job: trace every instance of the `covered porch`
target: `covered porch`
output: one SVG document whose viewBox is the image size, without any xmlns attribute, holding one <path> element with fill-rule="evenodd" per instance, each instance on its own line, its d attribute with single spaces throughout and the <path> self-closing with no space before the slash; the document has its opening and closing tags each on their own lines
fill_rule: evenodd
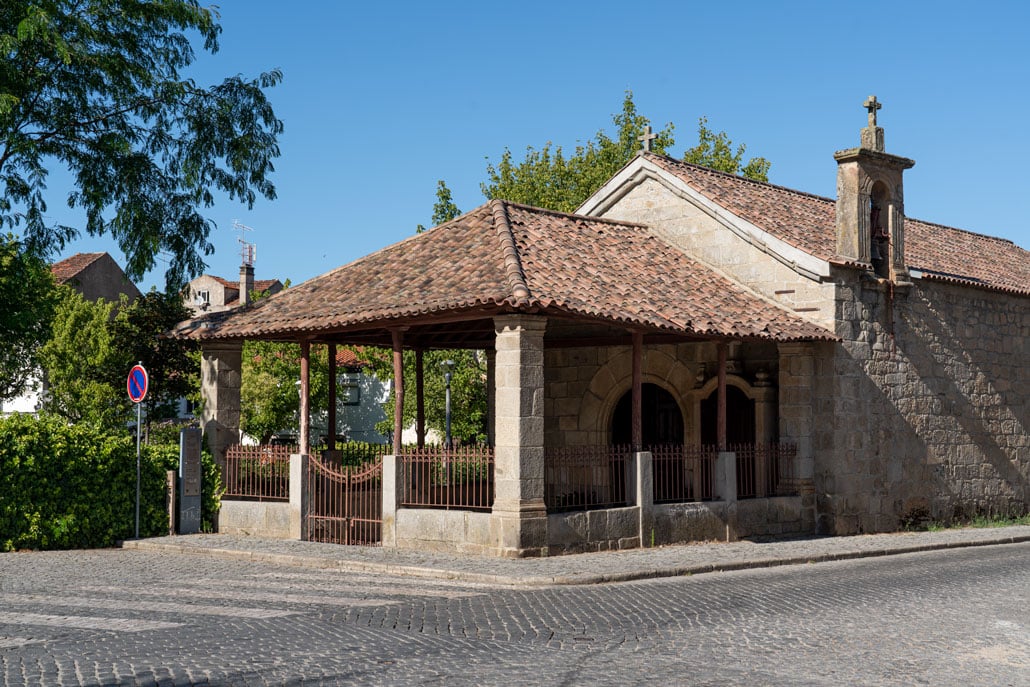
<svg viewBox="0 0 1030 687">
<path fill-rule="evenodd" d="M 292 457 L 285 513 L 291 537 L 309 538 L 317 518 L 311 464 L 331 464 L 334 450 L 332 431 L 323 456 L 311 455 L 308 369 L 311 347 L 342 345 L 383 346 L 393 351 L 395 403 L 393 445 L 380 466 L 379 542 L 384 546 L 433 548 L 513 557 L 813 530 L 811 386 L 819 341 L 832 341 L 831 334 L 751 295 L 652 237 L 642 226 L 557 214 L 493 200 L 474 212 L 242 310 L 205 316 L 179 325 L 179 335 L 199 338 L 204 348 L 205 431 L 221 464 L 238 428 L 240 345 L 247 338 L 298 342 L 301 350 L 299 447 Z M 403 354 L 443 349 L 481 349 L 487 357 L 488 442 L 461 450 L 426 447 L 421 364 L 412 380 L 404 377 Z M 418 400 L 415 446 L 401 445 L 403 397 L 413 392 Z M 330 427 L 336 406 L 330 384 Z"/>
</svg>

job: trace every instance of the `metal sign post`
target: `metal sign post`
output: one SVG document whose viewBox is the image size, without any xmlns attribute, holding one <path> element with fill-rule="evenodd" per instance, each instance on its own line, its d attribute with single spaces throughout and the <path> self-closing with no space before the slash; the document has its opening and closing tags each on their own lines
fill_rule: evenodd
<svg viewBox="0 0 1030 687">
<path fill-rule="evenodd" d="M 127 391 L 130 398 L 136 405 L 137 409 L 136 495 L 135 508 L 135 539 L 139 539 L 140 523 L 141 475 L 141 402 L 145 398 L 148 388 L 148 375 L 141 363 L 134 366 L 130 371 L 127 381 Z"/>
</svg>

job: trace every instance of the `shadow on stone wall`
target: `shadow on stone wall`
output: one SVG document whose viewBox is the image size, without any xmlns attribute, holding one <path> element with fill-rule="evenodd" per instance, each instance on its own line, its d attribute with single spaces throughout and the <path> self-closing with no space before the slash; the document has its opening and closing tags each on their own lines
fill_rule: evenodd
<svg viewBox="0 0 1030 687">
<path fill-rule="evenodd" d="M 1019 325 L 991 326 L 991 317 L 1020 316 L 1015 303 L 1008 307 L 1004 296 L 979 298 L 955 304 L 963 298 L 951 287 L 914 288 L 906 307 L 896 319 L 897 335 L 914 372 L 924 387 L 923 403 L 941 423 L 941 428 L 928 428 L 925 439 L 934 462 L 937 489 L 929 509 L 932 517 L 945 520 L 966 518 L 976 515 L 1005 515 L 1026 513 L 1030 499 L 1030 440 L 1027 433 L 1025 386 L 1018 381 L 1030 364 L 1021 350 Z M 952 315 L 945 321 L 940 313 L 950 310 Z"/>
</svg>

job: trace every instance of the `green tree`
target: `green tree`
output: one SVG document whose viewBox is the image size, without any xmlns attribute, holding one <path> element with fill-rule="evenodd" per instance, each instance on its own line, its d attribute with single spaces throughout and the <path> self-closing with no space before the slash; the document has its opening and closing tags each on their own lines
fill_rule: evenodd
<svg viewBox="0 0 1030 687">
<path fill-rule="evenodd" d="M 112 425 L 122 424 L 132 419 L 132 404 L 126 393 L 126 378 L 132 366 L 140 361 L 147 370 L 149 379 L 148 392 L 143 402 L 148 426 L 155 421 L 174 416 L 174 405 L 177 400 L 190 394 L 199 372 L 199 358 L 193 353 L 196 343 L 164 337 L 164 333 L 189 315 L 178 295 L 153 291 L 130 303 L 124 296 L 118 304 L 102 301 L 90 302 L 71 288 L 60 286 L 61 300 L 56 310 L 49 341 L 43 346 L 40 359 L 49 386 L 44 403 L 45 409 L 74 422 L 90 421 Z"/>
<path fill-rule="evenodd" d="M 266 444 L 277 432 L 296 431 L 299 425 L 300 346 L 296 344 L 261 341 L 246 341 L 243 345 L 241 379 L 241 430 Z M 314 413 L 328 406 L 328 358 L 325 346 L 312 346 L 309 361 L 310 405 Z"/>
<path fill-rule="evenodd" d="M 451 384 L 452 400 L 452 436 L 455 442 L 470 443 L 485 440 L 487 411 L 486 358 L 482 350 L 427 350 L 423 355 L 424 404 L 427 428 L 435 430 L 440 436 L 444 436 L 446 419 L 444 361 L 450 360 L 454 362 Z M 405 427 L 414 426 L 417 415 L 416 379 L 417 359 L 415 351 L 405 351 L 404 356 L 404 375 L 405 387 L 403 421 Z M 363 354 L 369 363 L 368 371 L 383 381 L 393 381 L 392 354 L 391 350 L 366 348 Z M 387 419 L 377 425 L 377 430 L 383 434 L 393 433 L 395 395 L 391 389 L 389 400 L 383 404 Z"/>
<path fill-rule="evenodd" d="M 451 192 L 443 180 L 438 180 L 436 193 L 437 199 L 433 207 L 432 222 L 432 226 L 437 226 L 450 220 L 460 216 L 461 212 L 453 201 Z M 426 229 L 423 225 L 419 224 L 416 229 L 416 233 L 422 233 Z"/>
<path fill-rule="evenodd" d="M 4 0 L 0 5 L 0 200 L 0 224 L 23 226 L 26 245 L 35 253 L 46 257 L 79 233 L 72 227 L 48 223 L 45 190 L 50 165 L 57 164 L 71 172 L 75 187 L 66 202 L 85 211 L 85 230 L 91 235 L 111 234 L 125 253 L 127 276 L 137 279 L 154 267 L 158 253 L 171 254 L 165 282 L 175 288 L 204 267 L 202 256 L 214 252 L 208 237 L 213 224 L 198 211 L 213 204 L 216 191 L 252 207 L 258 193 L 272 200 L 276 194 L 269 177 L 279 153 L 277 138 L 283 129 L 263 91 L 281 82 L 281 72 L 273 70 L 250 80 L 237 75 L 206 88 L 179 74 L 196 59 L 188 33 L 199 34 L 205 51 L 216 52 L 221 29 L 214 10 L 202 8 L 196 0 L 144 2 L 137 0 Z"/>
<path fill-rule="evenodd" d="M 497 165 L 487 164 L 487 181 L 480 186 L 486 198 L 499 198 L 560 211 L 571 212 L 628 162 L 641 147 L 639 138 L 650 124 L 648 119 L 638 113 L 631 92 L 627 91 L 624 97 L 622 111 L 612 117 L 617 133 L 612 138 L 604 130 L 598 131 L 594 139 L 576 147 L 573 155 L 567 157 L 560 146 L 554 147 L 548 142 L 540 151 L 528 146 L 524 160 L 516 162 L 510 150 L 506 148 Z M 669 123 L 658 133 L 651 145 L 654 152 L 664 154 L 674 143 L 674 125 Z"/>
<path fill-rule="evenodd" d="M 0 401 L 18 396 L 24 388 L 37 382 L 39 350 L 49 337 L 52 318 L 58 295 L 49 267 L 44 261 L 26 251 L 23 244 L 10 235 L 0 235 L 0 341 L 4 342 L 0 350 Z"/>
<path fill-rule="evenodd" d="M 708 127 L 707 117 L 700 117 L 698 128 L 698 145 L 687 150 L 683 158 L 685 162 L 706 166 L 716 170 L 732 174 L 737 174 L 756 180 L 766 182 L 771 163 L 763 157 L 752 158 L 745 163 L 742 161 L 747 146 L 740 144 L 734 151 L 732 142 L 725 132 L 714 133 Z"/>
<path fill-rule="evenodd" d="M 191 317 L 191 311 L 184 305 L 180 294 L 159 292 L 154 290 L 130 303 L 124 295 L 115 316 L 108 324 L 110 336 L 115 345 L 115 353 L 109 358 L 109 368 L 103 372 L 107 382 L 123 389 L 128 372 L 135 363 L 142 363 L 149 376 L 148 393 L 143 402 L 148 426 L 155 421 L 175 417 L 177 401 L 195 392 L 199 373 L 199 359 L 194 353 L 198 348 L 196 342 L 164 336 L 176 324 Z"/>
<path fill-rule="evenodd" d="M 116 365 L 117 355 L 109 327 L 115 305 L 101 300 L 91 302 L 69 287 L 60 287 L 61 297 L 55 311 L 51 338 L 42 348 L 40 358 L 49 386 L 43 402 L 44 409 L 74 422 L 90 422 L 111 426 L 125 423 L 130 417 L 130 404 L 124 386 L 120 390 L 111 383 L 110 372 Z"/>
<path fill-rule="evenodd" d="M 549 142 L 540 150 L 528 147 L 524 158 L 517 162 L 509 149 L 505 150 L 496 166 L 491 163 L 487 164 L 487 181 L 480 185 L 486 198 L 499 198 L 564 212 L 572 212 L 631 160 L 641 148 L 640 138 L 650 124 L 649 119 L 637 112 L 631 91 L 626 91 L 621 112 L 612 117 L 616 135 L 610 136 L 602 130 L 590 141 L 576 147 L 572 156 L 566 156 L 561 146 L 553 147 Z M 734 151 L 726 132 L 713 133 L 707 126 L 707 118 L 699 119 L 698 145 L 687 150 L 684 161 L 766 182 L 770 164 L 765 158 L 753 158 L 744 164 L 743 157 L 746 147 L 742 144 Z M 665 154 L 675 144 L 673 123 L 668 123 L 650 144 L 654 153 Z"/>
</svg>

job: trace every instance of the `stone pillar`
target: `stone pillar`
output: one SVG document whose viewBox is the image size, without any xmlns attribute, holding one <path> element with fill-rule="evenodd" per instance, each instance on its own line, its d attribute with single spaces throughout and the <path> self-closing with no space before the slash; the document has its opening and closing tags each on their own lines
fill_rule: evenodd
<svg viewBox="0 0 1030 687">
<path fill-rule="evenodd" d="M 225 447 L 239 442 L 242 342 L 205 342 L 202 347 L 201 391 L 203 402 L 202 427 L 210 450 L 220 469 L 225 470 Z"/>
<path fill-rule="evenodd" d="M 769 464 L 768 453 L 761 448 L 773 445 L 777 439 L 777 398 L 776 389 L 768 386 L 767 373 L 766 378 L 759 381 L 765 386 L 757 386 L 752 390 L 755 402 L 755 432 L 757 448 L 755 470 L 755 480 L 756 496 L 760 498 L 767 496 L 767 487 L 769 483 L 768 471 L 773 467 Z"/>
<path fill-rule="evenodd" d="M 495 498 L 491 520 L 491 534 L 499 555 L 514 557 L 544 555 L 547 551 L 547 515 L 544 500 L 544 361 L 543 338 L 547 318 L 537 316 L 512 315 L 494 317 L 496 338 L 495 405 L 496 420 L 495 435 Z"/>
<path fill-rule="evenodd" d="M 635 473 L 633 483 L 635 494 L 635 503 L 639 510 L 639 523 L 640 547 L 647 547 L 652 545 L 653 524 L 653 467 L 652 454 L 648 452 L 635 452 L 634 457 Z"/>
<path fill-rule="evenodd" d="M 811 485 L 814 478 L 814 456 L 813 452 L 815 375 L 816 371 L 814 348 L 811 343 L 779 343 L 779 433 L 781 441 L 797 444 L 798 450 L 795 474 L 802 485 L 807 484 Z"/>
<path fill-rule="evenodd" d="M 308 482 L 309 472 L 308 468 L 309 456 L 304 454 L 292 454 L 290 458 L 289 519 L 290 537 L 294 539 L 307 540 L 307 518 L 309 507 L 310 490 Z"/>
<path fill-rule="evenodd" d="M 735 503 L 737 499 L 736 458 L 736 453 L 727 451 L 720 451 L 717 455 L 715 469 L 715 489 L 717 498 L 728 503 Z"/>
<path fill-rule="evenodd" d="M 400 464 L 395 455 L 384 455 L 382 461 L 382 506 L 381 545 L 385 547 L 396 547 L 396 522 L 397 506 L 399 499 L 398 485 L 404 484 L 397 472 Z"/>
</svg>

